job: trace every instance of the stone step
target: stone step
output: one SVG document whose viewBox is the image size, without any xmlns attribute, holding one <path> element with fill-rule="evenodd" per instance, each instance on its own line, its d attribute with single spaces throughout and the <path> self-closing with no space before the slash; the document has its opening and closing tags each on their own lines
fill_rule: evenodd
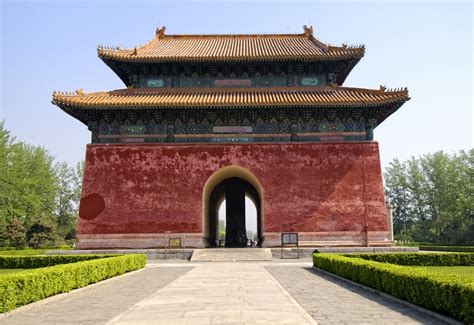
<svg viewBox="0 0 474 325">
<path fill-rule="evenodd" d="M 208 249 L 195 249 L 191 258 L 191 262 L 200 262 L 207 261 L 205 262 L 220 261 L 218 262 L 227 261 L 231 262 L 236 261 L 268 261 L 272 259 L 272 254 L 270 249 L 266 248 L 210 248 Z"/>
</svg>

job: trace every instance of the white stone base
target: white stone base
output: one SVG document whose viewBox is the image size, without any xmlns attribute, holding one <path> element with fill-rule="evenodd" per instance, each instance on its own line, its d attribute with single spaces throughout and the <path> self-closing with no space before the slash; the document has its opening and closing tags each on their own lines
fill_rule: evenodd
<svg viewBox="0 0 474 325">
<path fill-rule="evenodd" d="M 336 231 L 332 232 L 302 232 L 298 233 L 298 245 L 301 247 L 336 247 L 345 246 L 349 247 L 366 246 L 393 246 L 393 241 L 389 240 L 391 234 L 387 231 L 369 231 L 368 236 L 368 245 L 367 244 L 367 234 L 364 232 L 339 232 Z M 279 247 L 282 245 L 281 240 L 281 233 L 265 233 L 264 235 L 265 239 L 263 243 L 263 247 Z"/>
<path fill-rule="evenodd" d="M 138 249 L 161 248 L 204 248 L 208 246 L 208 240 L 200 233 L 172 233 L 166 234 L 161 233 L 157 234 L 77 234 L 76 249 Z M 368 246 L 367 243 L 367 234 L 364 232 L 302 232 L 298 233 L 299 247 L 341 247 L 392 246 L 394 242 L 390 240 L 390 235 L 389 231 L 375 231 L 368 233 Z M 281 247 L 281 233 L 264 233 L 264 238 L 263 247 Z M 170 245 L 170 239 L 177 239 L 181 239 L 181 246 L 179 247 Z"/>
<path fill-rule="evenodd" d="M 78 234 L 77 236 L 76 249 L 135 249 L 158 248 L 201 248 L 206 246 L 207 242 L 203 237 L 201 233 L 174 233 L 164 234 L 161 233 L 157 234 Z M 181 247 L 170 246 L 170 239 L 179 239 L 181 240 Z"/>
</svg>

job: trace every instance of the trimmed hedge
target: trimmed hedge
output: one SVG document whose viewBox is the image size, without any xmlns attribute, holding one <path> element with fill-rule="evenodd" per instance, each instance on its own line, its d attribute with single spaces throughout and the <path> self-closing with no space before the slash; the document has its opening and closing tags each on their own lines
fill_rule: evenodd
<svg viewBox="0 0 474 325">
<path fill-rule="evenodd" d="M 6 246 L 2 247 L 0 247 L 0 251 L 22 251 L 29 250 L 27 251 L 34 250 L 52 250 L 50 249 L 59 250 L 71 250 L 74 248 L 70 245 L 60 245 L 58 246 L 46 246 L 35 249 L 36 248 L 29 247 L 27 246 L 19 248 Z"/>
<path fill-rule="evenodd" d="M 343 256 L 361 258 L 365 260 L 369 260 L 400 265 L 427 266 L 469 266 L 474 265 L 474 254 L 466 253 L 398 253 L 372 254 L 346 254 Z"/>
<path fill-rule="evenodd" d="M 0 277 L 0 313 L 6 312 L 23 305 L 57 294 L 71 291 L 76 288 L 83 287 L 93 283 L 144 267 L 146 263 L 146 256 L 139 254 L 129 254 L 104 258 L 98 258 L 91 260 L 30 270 L 24 272 L 9 274 Z"/>
<path fill-rule="evenodd" d="M 55 247 L 48 247 L 37 249 L 28 248 L 16 249 L 9 247 L 0 247 L 0 256 L 3 255 L 43 255 L 47 252 L 46 251 L 54 249 L 55 250 L 69 250 L 73 249 L 69 246 L 59 246 Z"/>
<path fill-rule="evenodd" d="M 399 298 L 451 317 L 469 324 L 474 324 L 474 311 L 472 307 L 474 303 L 474 283 L 455 275 L 445 275 L 432 273 L 426 270 L 413 267 L 390 264 L 367 260 L 361 258 L 332 254 L 313 254 L 313 266 L 338 275 Z"/>
<path fill-rule="evenodd" d="M 474 252 L 474 246 L 425 246 L 421 245 L 420 244 L 419 249 L 425 251 L 438 251 L 457 252 Z"/>
<path fill-rule="evenodd" d="M 27 255 L 31 256 L 36 255 L 44 255 L 46 251 L 47 250 L 41 249 L 38 249 L 34 250 L 1 250 L 0 252 L 0 256 L 23 256 Z"/>
<path fill-rule="evenodd" d="M 46 267 L 61 264 L 71 263 L 101 258 L 108 257 L 117 256 L 119 255 L 87 255 L 59 255 L 37 256 L 0 256 L 0 269 L 17 269 L 15 268 L 28 269 Z"/>
</svg>

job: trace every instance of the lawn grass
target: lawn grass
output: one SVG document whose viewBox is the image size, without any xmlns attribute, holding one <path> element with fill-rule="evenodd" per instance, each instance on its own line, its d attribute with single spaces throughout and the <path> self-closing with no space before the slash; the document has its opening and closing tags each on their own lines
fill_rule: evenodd
<svg viewBox="0 0 474 325">
<path fill-rule="evenodd" d="M 6 274 L 14 273 L 24 271 L 28 269 L 0 269 L 0 276 Z"/>
<path fill-rule="evenodd" d="M 474 282 L 474 266 L 417 266 L 417 268 L 423 268 L 430 272 L 432 272 L 445 275 L 454 274 L 464 278 L 465 279 L 471 281 L 469 282 Z"/>
</svg>

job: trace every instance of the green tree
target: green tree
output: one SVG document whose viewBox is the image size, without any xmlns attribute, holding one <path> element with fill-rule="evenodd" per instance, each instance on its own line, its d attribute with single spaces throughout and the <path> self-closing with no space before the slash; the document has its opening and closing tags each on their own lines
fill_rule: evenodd
<svg viewBox="0 0 474 325">
<path fill-rule="evenodd" d="M 386 197 L 394 207 L 395 211 L 393 217 L 394 233 L 399 235 L 404 234 L 404 238 L 408 236 L 408 231 L 413 223 L 413 218 L 410 209 L 410 200 L 406 175 L 406 165 L 401 163 L 398 159 L 394 159 L 389 165 L 385 174 L 386 193 Z"/>
<path fill-rule="evenodd" d="M 417 241 L 426 241 L 447 244 L 472 244 L 474 240 L 474 220 L 473 216 L 474 206 L 474 198 L 472 177 L 474 168 L 474 149 L 467 152 L 461 151 L 452 155 L 447 154 L 442 151 L 426 155 L 403 162 L 394 160 L 384 174 L 385 180 L 385 190 L 387 198 L 397 206 L 394 216 L 394 231 L 396 236 L 407 236 Z"/>
<path fill-rule="evenodd" d="M 221 219 L 219 219 L 218 222 L 218 239 L 221 240 L 225 240 L 226 230 L 225 220 Z"/>
<path fill-rule="evenodd" d="M 37 248 L 48 245 L 53 246 L 58 238 L 57 229 L 54 223 L 48 218 L 39 218 L 35 221 L 31 225 L 26 234 L 27 239 L 30 246 Z"/>
<path fill-rule="evenodd" d="M 6 222 L 6 224 L 1 234 L 2 239 L 6 245 L 11 246 L 16 248 L 20 248 L 26 245 L 27 239 L 25 233 L 25 228 L 22 221 L 18 218 L 12 218 Z"/>
<path fill-rule="evenodd" d="M 55 214 L 60 235 L 64 238 L 67 237 L 72 239 L 75 235 L 75 226 L 81 192 L 81 188 L 83 168 L 83 163 L 78 163 L 75 168 L 70 168 L 65 162 L 56 164 L 55 168 L 58 188 L 56 198 L 56 205 Z"/>
<path fill-rule="evenodd" d="M 75 220 L 80 196 L 83 164 L 79 163 L 75 168 L 70 167 L 64 163 L 54 163 L 54 159 L 45 148 L 31 145 L 16 141 L 4 127 L 4 122 L 0 122 L 0 231 L 4 234 L 11 220 L 21 220 L 21 225 L 28 229 L 37 221 L 37 216 L 43 216 L 48 219 L 54 217 L 62 237 L 69 236 L 70 238 L 75 236 Z M 3 240 L 0 244 L 5 245 L 9 240 Z"/>
<path fill-rule="evenodd" d="M 31 146 L 20 143 L 15 143 L 6 148 L 7 154 L 7 159 L 6 163 L 8 167 L 3 176 L 2 200 L 1 214 L 7 217 L 23 217 L 28 222 L 33 215 L 46 215 L 52 213 L 57 189 L 54 169 L 52 163 L 52 157 L 48 154 L 44 148 Z"/>
</svg>

